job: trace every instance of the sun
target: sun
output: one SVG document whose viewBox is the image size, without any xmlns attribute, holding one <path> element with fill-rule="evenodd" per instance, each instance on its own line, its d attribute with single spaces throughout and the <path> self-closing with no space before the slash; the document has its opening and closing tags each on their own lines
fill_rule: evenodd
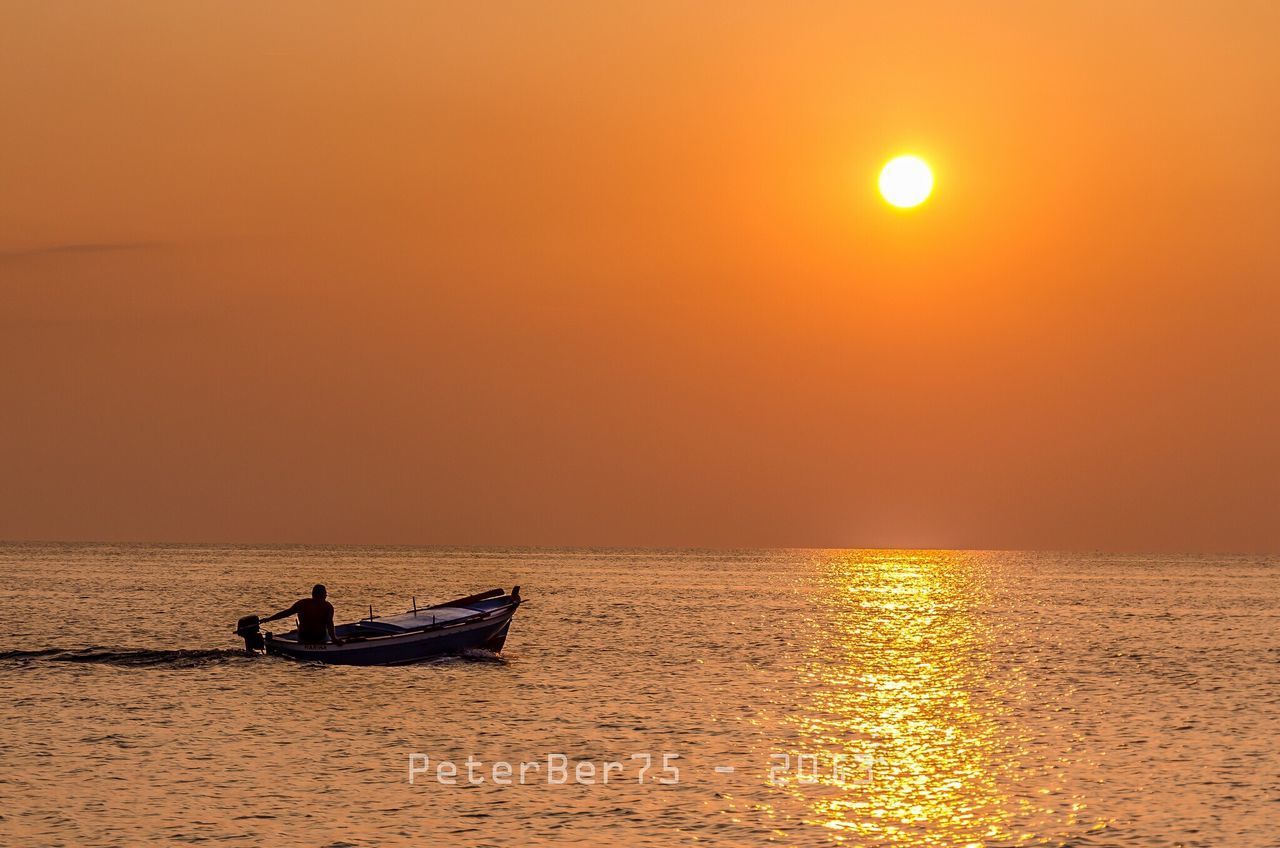
<svg viewBox="0 0 1280 848">
<path fill-rule="evenodd" d="M 911 155 L 903 155 L 894 158 L 885 165 L 879 176 L 879 188 L 882 195 L 887 202 L 898 208 L 911 208 L 923 203 L 931 194 L 933 186 L 933 175 L 927 163 L 918 157 Z"/>
</svg>

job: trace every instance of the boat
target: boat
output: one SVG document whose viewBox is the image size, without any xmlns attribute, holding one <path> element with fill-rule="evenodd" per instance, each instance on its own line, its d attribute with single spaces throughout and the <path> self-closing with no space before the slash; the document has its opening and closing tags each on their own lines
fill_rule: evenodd
<svg viewBox="0 0 1280 848">
<path fill-rule="evenodd" d="M 369 666 L 410 664 L 434 657 L 478 649 L 498 654 L 503 649 L 513 616 L 521 603 L 520 587 L 516 586 L 508 593 L 499 588 L 427 607 L 418 607 L 415 600 L 412 610 L 397 615 L 374 616 L 371 608 L 368 618 L 334 627 L 339 643 L 313 643 L 300 641 L 297 629 L 278 635 L 260 630 L 260 616 L 253 615 L 240 618 L 235 633 L 245 639 L 246 652 L 328 664 Z"/>
</svg>

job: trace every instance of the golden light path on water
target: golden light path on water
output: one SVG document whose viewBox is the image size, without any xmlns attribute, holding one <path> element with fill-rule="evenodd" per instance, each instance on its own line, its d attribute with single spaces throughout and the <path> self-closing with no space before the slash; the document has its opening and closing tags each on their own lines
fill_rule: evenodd
<svg viewBox="0 0 1280 848">
<path fill-rule="evenodd" d="M 824 562 L 814 600 L 817 605 L 807 656 L 799 673 L 808 700 L 792 717 L 800 741 L 796 755 L 809 754 L 810 783 L 804 785 L 794 765 L 787 772 L 787 791 L 810 811 L 809 823 L 822 826 L 855 844 L 958 845 L 1024 844 L 1044 836 L 1024 829 L 1042 823 L 1053 831 L 1090 829 L 1081 804 L 1046 815 L 1037 809 L 1037 796 L 1056 794 L 1051 773 L 1013 773 L 1022 738 L 1008 704 L 1016 701 L 1021 680 L 1018 669 L 993 669 L 992 634 L 980 611 L 991 602 L 993 576 L 979 563 L 958 552 L 844 552 Z"/>
</svg>

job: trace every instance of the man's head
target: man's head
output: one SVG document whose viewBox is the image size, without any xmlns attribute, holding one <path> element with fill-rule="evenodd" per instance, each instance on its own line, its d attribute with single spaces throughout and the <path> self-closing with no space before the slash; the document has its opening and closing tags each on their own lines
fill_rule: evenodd
<svg viewBox="0 0 1280 848">
<path fill-rule="evenodd" d="M 316 584 L 312 590 L 312 598 L 322 600 L 326 598 L 327 592 L 326 587 L 322 584 Z"/>
</svg>

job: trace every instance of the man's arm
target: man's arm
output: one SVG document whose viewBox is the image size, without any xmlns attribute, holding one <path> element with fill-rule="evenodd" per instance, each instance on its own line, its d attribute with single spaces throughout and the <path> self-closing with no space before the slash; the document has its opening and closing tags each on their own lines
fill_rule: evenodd
<svg viewBox="0 0 1280 848">
<path fill-rule="evenodd" d="M 276 613 L 266 618 L 260 620 L 260 623 L 265 623 L 284 618 L 297 612 L 298 603 L 296 603 L 289 608 Z"/>
<path fill-rule="evenodd" d="M 327 611 L 327 618 L 326 627 L 330 641 L 340 646 L 343 642 L 336 635 L 334 621 L 334 607 L 330 604 Z"/>
</svg>

